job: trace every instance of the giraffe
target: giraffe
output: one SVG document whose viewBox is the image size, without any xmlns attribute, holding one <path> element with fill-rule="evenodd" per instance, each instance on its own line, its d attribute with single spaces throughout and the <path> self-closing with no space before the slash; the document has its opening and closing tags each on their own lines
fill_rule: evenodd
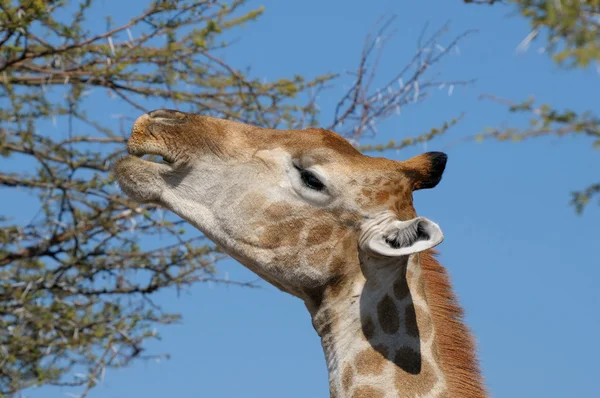
<svg viewBox="0 0 600 398">
<path fill-rule="evenodd" d="M 416 214 L 412 191 L 436 187 L 445 169 L 447 156 L 439 152 L 427 152 L 402 162 L 365 156 L 338 134 L 323 129 L 275 130 L 212 117 L 161 108 L 143 115 L 134 122 L 127 146 L 128 155 L 115 162 L 114 171 L 123 192 L 137 202 L 157 204 L 177 214 L 202 232 L 233 258 L 279 289 L 303 300 L 322 343 L 328 371 L 330 397 L 375 398 L 410 397 L 487 397 L 480 370 L 471 333 L 462 320 L 463 313 L 455 297 L 445 270 L 437 261 L 435 248 L 444 238 L 437 223 Z M 163 156 L 163 163 L 142 158 L 148 154 Z"/>
</svg>

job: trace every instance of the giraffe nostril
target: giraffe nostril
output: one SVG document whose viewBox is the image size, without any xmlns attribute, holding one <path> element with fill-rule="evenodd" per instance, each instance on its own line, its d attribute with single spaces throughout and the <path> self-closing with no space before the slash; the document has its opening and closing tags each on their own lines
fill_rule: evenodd
<svg viewBox="0 0 600 398">
<path fill-rule="evenodd" d="M 155 110 L 148 113 L 148 116 L 152 119 L 163 119 L 170 122 L 182 122 L 184 118 L 185 120 L 186 114 L 175 110 L 165 109 L 158 109 L 160 110 Z"/>
</svg>

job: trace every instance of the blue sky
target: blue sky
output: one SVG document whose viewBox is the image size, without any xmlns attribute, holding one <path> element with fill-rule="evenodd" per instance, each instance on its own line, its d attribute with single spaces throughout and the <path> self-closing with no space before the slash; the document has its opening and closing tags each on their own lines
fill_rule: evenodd
<svg viewBox="0 0 600 398">
<path fill-rule="evenodd" d="M 464 112 L 466 118 L 446 136 L 419 147 L 385 156 L 401 160 L 427 150 L 443 150 L 450 156 L 443 181 L 435 189 L 416 193 L 415 200 L 418 213 L 438 222 L 447 237 L 439 247 L 441 263 L 447 267 L 478 344 L 482 368 L 488 387 L 495 397 L 589 397 L 598 390 L 595 371 L 600 351 L 599 289 L 596 282 L 600 275 L 598 256 L 600 207 L 590 206 L 581 218 L 568 206 L 569 192 L 597 182 L 600 163 L 588 140 L 577 138 L 548 138 L 518 143 L 458 143 L 460 139 L 480 132 L 485 126 L 524 125 L 528 120 L 509 115 L 504 106 L 477 98 L 483 93 L 520 101 L 531 95 L 556 106 L 584 110 L 600 102 L 600 77 L 595 70 L 565 72 L 556 67 L 545 55 L 537 53 L 537 43 L 524 55 L 514 50 L 529 31 L 525 21 L 509 15 L 510 8 L 466 6 L 460 1 L 308 0 L 298 1 L 268 0 L 250 3 L 250 7 L 265 5 L 265 15 L 236 34 L 240 41 L 224 58 L 239 68 L 251 64 L 254 76 L 273 79 L 298 73 L 310 76 L 355 68 L 365 35 L 381 15 L 397 14 L 397 33 L 388 46 L 380 68 L 381 76 L 390 76 L 415 52 L 417 38 L 426 21 L 433 29 L 450 20 L 452 29 L 449 39 L 467 29 L 480 30 L 460 44 L 460 53 L 445 59 L 438 70 L 448 79 L 478 79 L 474 85 L 456 88 L 450 97 L 445 89 L 435 92 L 431 99 L 407 108 L 378 127 L 380 140 L 415 135 Z M 172 359 L 160 362 L 139 362 L 129 368 L 109 371 L 103 383 L 89 394 L 91 398 L 160 397 L 327 397 L 327 374 L 321 346 L 303 302 L 263 283 L 263 289 L 256 290 L 198 285 L 178 296 L 175 292 L 160 296 L 161 305 L 184 315 L 183 323 L 162 329 L 163 340 L 148 347 L 154 352 L 170 352 Z M 331 121 L 332 107 L 342 92 L 343 78 L 337 86 L 320 97 L 324 125 Z M 127 18 L 147 2 L 103 0 L 107 8 L 114 7 L 113 16 Z M 249 280 L 255 277 L 234 261 L 224 261 L 220 268 L 234 279 Z M 44 388 L 25 392 L 25 396 L 57 398 L 74 391 L 66 388 Z M 94 110 L 100 118 L 105 109 Z"/>
</svg>

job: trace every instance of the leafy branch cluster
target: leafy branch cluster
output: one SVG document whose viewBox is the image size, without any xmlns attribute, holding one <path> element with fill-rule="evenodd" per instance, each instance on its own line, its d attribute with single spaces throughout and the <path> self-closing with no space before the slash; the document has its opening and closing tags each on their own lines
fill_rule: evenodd
<svg viewBox="0 0 600 398">
<path fill-rule="evenodd" d="M 80 387 L 82 397 L 101 380 L 106 369 L 125 366 L 135 359 L 154 357 L 144 352 L 145 342 L 159 337 L 157 327 L 179 321 L 179 315 L 167 312 L 155 302 L 156 293 L 171 288 L 182 289 L 194 283 L 208 281 L 254 287 L 254 282 L 231 281 L 218 276 L 216 262 L 225 257 L 205 237 L 187 229 L 184 222 L 154 206 L 133 203 L 120 193 L 110 172 L 113 161 L 123 155 L 128 129 L 135 117 L 159 105 L 274 128 L 303 128 L 318 123 L 318 95 L 339 76 L 331 73 L 309 79 L 299 75 L 264 82 L 223 61 L 222 54 L 231 50 L 235 31 L 263 14 L 262 8 L 247 9 L 245 0 L 149 0 L 147 8 L 125 22 L 114 23 L 118 16 L 106 16 L 104 29 L 93 28 L 103 11 L 100 2 L 85 0 L 74 4 L 63 0 L 0 0 L 0 193 L 11 206 L 0 218 L 0 396 L 11 396 L 31 386 L 50 385 Z M 339 101 L 331 128 L 356 141 L 399 108 L 426 98 L 431 87 L 459 85 L 467 82 L 444 82 L 426 75 L 457 42 L 443 48 L 440 43 L 446 28 L 422 39 L 415 58 L 382 88 L 373 83 L 390 20 L 378 23 L 375 36 L 368 36 L 357 70 L 352 74 L 353 86 Z M 435 138 L 454 124 L 402 142 L 401 148 Z M 24 220 L 11 214 L 25 195 L 36 198 L 35 205 L 19 208 L 16 215 L 31 214 Z M 120 114 L 108 117 L 106 109 L 117 104 Z M 401 146 L 362 148 L 379 151 Z"/>
<path fill-rule="evenodd" d="M 5 0 L 0 2 L 0 154 L 3 158 L 0 180 L 4 196 L 24 190 L 38 196 L 39 210 L 28 222 L 17 222 L 2 216 L 0 234 L 0 395 L 10 395 L 31 385 L 52 384 L 92 388 L 105 367 L 120 367 L 141 356 L 144 340 L 158 337 L 155 326 L 178 321 L 178 315 L 166 313 L 152 301 L 152 293 L 171 287 L 181 288 L 197 281 L 233 282 L 216 278 L 214 264 L 222 255 L 201 236 L 187 236 L 182 220 L 172 220 L 154 206 L 138 206 L 120 194 L 109 171 L 113 160 L 122 155 L 126 132 L 116 132 L 110 121 L 93 119 L 86 111 L 97 98 L 96 87 L 140 113 L 151 97 L 206 114 L 269 125 L 287 121 L 294 123 L 313 118 L 315 107 L 285 104 L 299 92 L 324 83 L 328 76 L 309 81 L 299 77 L 266 83 L 247 77 L 219 59 L 214 53 L 228 46 L 216 36 L 257 18 L 263 10 L 239 11 L 244 1 L 153 1 L 146 10 L 118 27 L 107 17 L 107 30 L 95 33 L 86 27 L 94 2 L 86 0 L 71 8 L 65 1 L 22 1 L 18 4 Z M 143 243 L 157 235 L 164 244 L 144 249 Z M 68 126 L 57 133 L 46 120 Z"/>
<path fill-rule="evenodd" d="M 374 87 L 375 78 L 378 74 L 378 67 L 384 52 L 386 42 L 393 36 L 393 32 L 386 33 L 396 17 L 392 17 L 377 25 L 378 30 L 368 35 L 365 42 L 357 70 L 351 73 L 354 82 L 345 93 L 335 107 L 333 121 L 326 127 L 343 135 L 356 144 L 363 137 L 375 135 L 378 121 L 399 113 L 401 108 L 423 101 L 431 95 L 431 90 L 448 87 L 450 93 L 458 86 L 463 86 L 473 83 L 473 80 L 461 80 L 451 81 L 439 79 L 439 73 L 427 77 L 426 73 L 446 56 L 456 49 L 459 42 L 474 31 L 467 31 L 456 37 L 445 46 L 440 45 L 441 40 L 448 32 L 449 26 L 445 25 L 430 35 L 426 36 L 427 24 L 422 31 L 417 43 L 416 51 L 403 68 L 382 84 Z M 368 151 L 377 150 L 402 149 L 393 143 L 391 146 L 378 146 L 360 147 Z M 420 136 L 420 142 L 431 139 L 440 132 L 445 132 L 450 125 L 433 135 L 426 133 Z M 413 145 L 418 142 L 405 139 L 402 148 L 408 145 Z"/>
<path fill-rule="evenodd" d="M 542 33 L 547 34 L 542 50 L 549 55 L 556 64 L 568 69 L 577 68 L 588 68 L 594 62 L 600 73 L 600 0 L 507 0 L 503 3 L 514 5 L 522 16 L 530 23 L 531 31 L 519 45 L 518 49 L 522 51 L 527 50 L 533 41 L 540 38 Z M 575 135 L 591 138 L 594 148 L 600 148 L 600 119 L 595 111 L 576 112 L 571 110 L 558 110 L 548 104 L 534 106 L 534 98 L 518 103 L 491 97 L 495 100 L 507 105 L 512 113 L 529 113 L 531 116 L 529 128 L 508 128 L 504 129 L 490 128 L 487 132 L 476 137 L 479 141 L 488 138 L 504 141 L 508 140 L 517 141 L 524 139 L 552 135 L 562 136 Z M 579 191 L 573 192 L 571 202 L 577 213 L 581 213 L 594 196 L 600 196 L 600 183 L 594 183 Z M 495 1 L 481 1 L 491 4 Z"/>
<path fill-rule="evenodd" d="M 540 33 L 546 32 L 546 50 L 558 64 L 574 67 L 587 67 L 590 63 L 600 59 L 600 0 L 580 0 L 576 1 L 566 0 L 549 1 L 541 0 L 510 0 L 516 4 L 522 16 L 528 20 L 532 29 L 531 35 L 532 39 Z"/>
<path fill-rule="evenodd" d="M 533 40 L 537 39 L 541 34 L 545 33 L 546 39 L 543 50 L 550 54 L 555 62 L 561 65 L 573 67 L 586 67 L 600 58 L 600 0 L 463 0 L 464 3 L 493 5 L 499 3 L 506 5 L 512 4 L 516 7 L 521 16 L 528 20 L 531 27 L 531 31 L 521 44 L 522 48 L 527 48 Z"/>
<path fill-rule="evenodd" d="M 521 103 L 514 103 L 510 101 L 502 100 L 492 96 L 485 96 L 507 105 L 511 113 L 521 113 L 531 115 L 528 128 L 517 128 L 511 127 L 502 129 L 488 128 L 485 133 L 479 134 L 474 138 L 478 141 L 482 141 L 487 138 L 491 138 L 501 141 L 511 141 L 516 142 L 528 139 L 552 135 L 559 136 L 576 135 L 592 139 L 593 148 L 600 148 L 600 118 L 590 112 L 578 113 L 572 110 L 558 111 L 547 104 L 535 105 L 533 97 Z M 585 207 L 590 201 L 593 196 L 600 194 L 600 184 L 593 184 L 583 190 L 573 192 L 571 203 L 578 213 L 582 213 Z"/>
</svg>

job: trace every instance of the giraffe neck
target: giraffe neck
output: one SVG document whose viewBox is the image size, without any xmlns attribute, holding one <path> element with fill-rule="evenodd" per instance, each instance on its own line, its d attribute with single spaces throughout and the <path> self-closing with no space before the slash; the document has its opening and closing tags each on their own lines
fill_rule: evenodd
<svg viewBox="0 0 600 398">
<path fill-rule="evenodd" d="M 315 328 L 321 337 L 329 372 L 331 397 L 362 397 L 381 398 L 422 396 L 439 397 L 447 393 L 446 379 L 439 361 L 434 325 L 426 299 L 418 256 L 409 258 L 386 260 L 367 258 L 361 259 L 362 274 L 344 288 L 334 298 L 331 291 L 327 291 L 319 308 L 314 312 L 313 321 Z"/>
</svg>

